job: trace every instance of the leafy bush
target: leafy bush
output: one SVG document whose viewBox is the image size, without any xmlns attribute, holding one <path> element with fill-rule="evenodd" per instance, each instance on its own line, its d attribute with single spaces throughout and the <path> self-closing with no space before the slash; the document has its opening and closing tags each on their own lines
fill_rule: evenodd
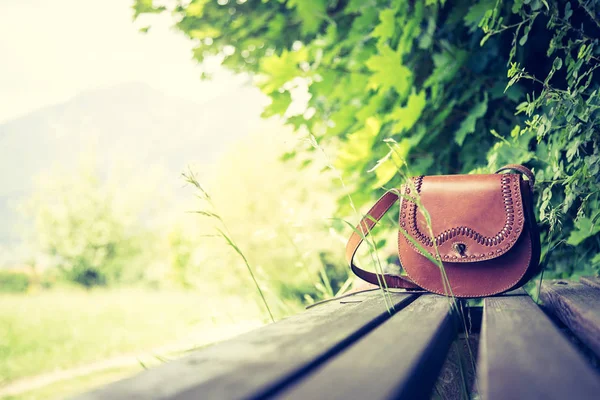
<svg viewBox="0 0 600 400">
<path fill-rule="evenodd" d="M 26 292 L 30 284 L 30 280 L 28 275 L 24 273 L 20 272 L 8 271 L 0 270 L 0 292 L 15 293 Z"/>
<path fill-rule="evenodd" d="M 281 0 L 277 1 L 249 0 L 245 2 L 165 1 L 155 7 L 150 0 L 137 0 L 134 5 L 135 15 L 171 10 L 177 18 L 177 27 L 195 42 L 194 56 L 199 62 L 210 56 L 222 57 L 223 65 L 237 72 L 252 72 L 260 89 L 272 99 L 264 116 L 280 115 L 299 132 L 309 131 L 322 144 L 336 147 L 335 166 L 352 185 L 352 197 L 357 207 L 372 202 L 378 188 L 400 185 L 397 165 L 406 165 L 412 175 L 448 173 L 490 172 L 505 163 L 523 163 L 534 168 L 538 182 L 536 196 L 547 268 L 560 276 L 597 272 L 600 265 L 600 174 L 599 123 L 600 0 L 445 1 L 441 0 Z M 308 93 L 309 100 L 302 106 L 290 107 L 295 93 Z M 340 196 L 340 215 L 349 214 L 349 206 L 344 196 Z"/>
<path fill-rule="evenodd" d="M 93 165 L 82 165 L 77 173 L 54 170 L 39 177 L 36 189 L 24 208 L 34 222 L 35 231 L 34 246 L 41 253 L 52 258 L 51 266 L 59 269 L 63 278 L 71 282 L 87 287 L 98 286 L 120 282 L 135 282 L 143 276 L 142 256 L 146 255 L 153 246 L 147 243 L 148 233 L 140 223 L 145 208 L 140 203 L 145 199 L 131 186 L 121 185 L 110 179 L 102 179 Z M 142 244 L 146 244 L 147 249 L 142 249 Z"/>
</svg>

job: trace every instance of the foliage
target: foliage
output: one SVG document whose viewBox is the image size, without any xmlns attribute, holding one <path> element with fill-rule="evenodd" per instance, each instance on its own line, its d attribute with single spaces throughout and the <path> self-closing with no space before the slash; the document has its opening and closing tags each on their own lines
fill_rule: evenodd
<svg viewBox="0 0 600 400">
<path fill-rule="evenodd" d="M 0 270 L 0 292 L 9 293 L 13 293 L 26 292 L 30 284 L 29 276 L 25 273 L 21 272 L 15 272 L 8 270 Z"/>
<path fill-rule="evenodd" d="M 168 243 L 172 280 L 179 284 L 182 288 L 189 288 L 191 285 L 189 281 L 189 270 L 193 253 L 193 245 L 181 229 L 172 229 L 168 236 Z"/>
<path fill-rule="evenodd" d="M 600 65 L 600 22 L 597 17 L 600 13 L 600 1 L 556 2 L 550 5 L 539 1 L 526 4 L 516 1 L 510 9 L 515 16 L 513 41 L 509 54 L 508 87 L 519 83 L 529 91 L 516 108 L 518 114 L 523 115 L 524 122 L 512 129 L 510 140 L 497 143 L 488 155 L 489 164 L 494 167 L 507 162 L 513 153 L 537 167 L 536 177 L 540 183 L 538 195 L 539 218 L 545 229 L 543 240 L 546 252 L 556 249 L 550 261 L 551 269 L 562 276 L 600 271 L 600 219 L 600 119 L 598 111 L 600 107 L 600 76 L 596 71 Z M 502 32 L 505 28 L 500 25 L 499 16 L 491 16 L 489 21 L 484 18 L 480 24 L 488 37 Z M 526 147 L 532 141 L 535 145 Z"/>
<path fill-rule="evenodd" d="M 190 194 L 192 188 L 182 188 L 184 180 L 174 183 L 181 192 L 181 198 L 170 198 L 165 184 L 152 174 L 123 178 L 122 170 L 99 174 L 99 165 L 93 161 L 82 164 L 76 173 L 53 168 L 38 178 L 36 191 L 23 207 L 34 224 L 33 251 L 31 265 L 35 265 L 44 286 L 61 284 L 61 278 L 88 287 L 102 285 L 137 285 L 162 289 L 184 288 L 205 292 L 216 286 L 221 292 L 253 300 L 258 288 L 262 291 L 269 307 L 278 318 L 297 309 L 303 303 L 333 296 L 349 287 L 348 274 L 336 250 L 342 242 L 328 219 L 336 208 L 336 193 L 330 190 L 330 174 L 323 174 L 315 164 L 299 170 L 303 163 L 297 159 L 282 163 L 279 156 L 294 147 L 296 141 L 290 129 L 282 129 L 280 124 L 264 123 L 263 132 L 252 135 L 235 145 L 214 164 L 200 164 L 193 168 L 202 184 L 210 188 L 214 208 L 205 194 L 197 190 L 199 204 Z M 213 221 L 225 236 L 218 240 Z"/>
<path fill-rule="evenodd" d="M 24 208 L 34 221 L 35 229 L 34 245 L 41 252 L 51 258 L 50 265 L 58 268 L 66 280 L 88 287 L 120 282 L 134 282 L 143 275 L 143 268 L 141 264 L 142 246 L 146 233 L 140 223 L 140 217 L 143 210 L 139 203 L 141 199 L 128 197 L 135 193 L 131 190 L 121 190 L 116 182 L 101 178 L 92 165 L 83 165 L 78 173 L 69 173 L 59 170 L 49 171 L 38 179 L 36 190 Z"/>
<path fill-rule="evenodd" d="M 319 299 L 332 297 L 347 286 L 348 273 L 336 249 L 343 245 L 343 239 L 331 228 L 333 221 L 326 219 L 333 214 L 336 206 L 336 194 L 330 191 L 330 174 L 324 174 L 315 166 L 307 166 L 299 170 L 302 161 L 294 160 L 282 164 L 279 156 L 295 144 L 289 130 L 266 130 L 245 139 L 236 145 L 215 165 L 214 170 L 200 167 L 192 169 L 198 173 L 190 177 L 199 200 L 190 211 L 196 218 L 192 222 L 198 228 L 187 232 L 197 253 L 190 267 L 190 275 L 207 283 L 217 283 L 222 291 L 252 296 L 261 304 L 263 296 L 276 318 L 288 313 L 301 302 L 312 302 Z"/>
<path fill-rule="evenodd" d="M 524 163 L 534 168 L 538 180 L 536 199 L 548 269 L 562 276 L 599 271 L 600 263 L 600 189 L 599 109 L 600 2 L 596 0 L 518 0 L 510 3 L 499 0 L 460 1 L 428 0 L 275 0 L 219 1 L 194 0 L 160 2 L 177 17 L 177 27 L 195 42 L 194 57 L 200 62 L 211 56 L 222 57 L 223 65 L 237 72 L 252 72 L 257 85 L 272 99 L 264 116 L 280 115 L 299 132 L 309 131 L 322 144 L 336 146 L 335 166 L 353 186 L 352 197 L 358 208 L 371 202 L 378 187 L 393 187 L 401 183 L 396 164 L 406 164 L 413 175 L 476 172 L 491 172 L 504 163 Z M 308 92 L 307 103 L 291 107 L 297 93 Z M 350 208 L 345 196 L 340 195 L 340 214 L 347 215 Z M 385 139 L 395 139 L 398 151 L 391 158 Z M 137 0 L 136 9 L 153 2 Z"/>
</svg>

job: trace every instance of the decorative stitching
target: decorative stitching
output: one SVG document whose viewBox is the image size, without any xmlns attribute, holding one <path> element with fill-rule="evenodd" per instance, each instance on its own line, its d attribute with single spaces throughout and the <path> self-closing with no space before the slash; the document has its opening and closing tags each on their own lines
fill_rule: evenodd
<svg viewBox="0 0 600 400">
<path fill-rule="evenodd" d="M 506 214 L 506 219 L 505 224 L 497 234 L 491 237 L 484 236 L 471 228 L 463 226 L 449 229 L 439 234 L 435 239 L 438 246 L 442 244 L 446 241 L 459 235 L 466 235 L 474 240 L 478 243 L 483 245 L 490 246 L 499 244 L 506 239 L 513 228 L 514 216 L 514 205 L 512 199 L 512 192 L 508 176 L 502 178 L 502 182 L 501 189 L 505 206 Z M 433 240 L 428 236 L 419 231 L 416 221 L 416 214 L 417 208 L 415 203 L 411 202 L 410 208 L 411 216 L 411 230 L 414 231 L 416 238 L 424 244 L 428 246 L 433 246 Z M 414 179 L 414 184 L 418 193 L 420 193 L 423 179 L 423 175 Z"/>
<path fill-rule="evenodd" d="M 455 295 L 455 297 L 464 298 L 475 298 L 484 297 L 501 293 L 516 288 L 516 286 L 526 274 L 530 267 L 532 252 L 532 244 L 533 240 L 531 237 L 531 232 L 527 229 L 530 239 L 530 246 L 528 246 L 528 253 L 527 266 L 517 280 L 514 281 L 505 287 L 492 292 L 480 294 L 473 294 L 467 293 L 459 295 Z M 399 261 L 407 275 L 414 283 L 427 291 L 445 296 L 449 296 L 449 294 L 427 287 L 416 280 L 404 266 L 407 265 L 402 260 L 401 252 L 398 251 Z M 398 239 L 398 250 L 400 249 L 400 241 L 402 237 L 402 233 L 399 232 Z M 451 282 L 450 284 L 451 290 L 452 288 Z M 429 263 L 429 260 L 425 261 Z"/>
<path fill-rule="evenodd" d="M 516 243 L 523 226 L 523 219 L 522 202 L 520 196 L 514 197 L 513 193 L 520 193 L 519 182 L 519 175 L 513 174 L 502 174 L 500 188 L 506 213 L 505 224 L 496 235 L 488 237 L 483 235 L 469 227 L 461 226 L 445 230 L 433 239 L 420 231 L 417 225 L 417 205 L 411 201 L 407 207 L 407 202 L 402 201 L 400 224 L 405 229 L 405 221 L 408 214 L 408 232 L 424 246 L 432 247 L 435 241 L 438 246 L 458 236 L 468 237 L 477 243 L 488 247 L 497 246 L 508 239 L 508 242 L 494 253 L 492 249 L 481 254 L 474 254 L 458 260 L 465 261 L 474 261 L 494 258 L 504 253 Z M 413 184 L 419 194 L 423 183 L 423 176 L 413 178 Z M 454 261 L 453 256 L 443 255 L 442 260 Z M 406 187 L 405 193 L 410 194 L 410 188 Z M 411 246 L 416 252 L 418 250 L 411 242 Z M 515 207 L 518 211 L 515 214 Z"/>
</svg>

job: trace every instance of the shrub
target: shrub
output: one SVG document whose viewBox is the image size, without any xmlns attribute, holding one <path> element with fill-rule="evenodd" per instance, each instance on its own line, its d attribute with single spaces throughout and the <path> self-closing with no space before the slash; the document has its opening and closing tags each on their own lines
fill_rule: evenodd
<svg viewBox="0 0 600 400">
<path fill-rule="evenodd" d="M 249 0 L 245 2 L 163 1 L 159 7 L 148 0 L 135 0 L 135 14 L 171 10 L 177 17 L 177 27 L 197 43 L 193 53 L 198 62 L 215 55 L 222 57 L 224 66 L 234 71 L 254 73 L 258 87 L 272 99 L 264 116 L 280 115 L 299 132 L 309 131 L 320 143 L 336 147 L 335 166 L 352 185 L 352 196 L 358 208 L 372 202 L 378 188 L 400 185 L 397 165 L 408 166 L 412 175 L 478 172 L 492 172 L 503 163 L 523 163 L 534 168 L 539 184 L 535 193 L 544 247 L 542 251 L 550 271 L 562 276 L 599 272 L 600 260 L 600 134 L 600 73 L 600 1 L 524 0 L 505 2 L 494 0 L 465 1 L 423 0 L 303 0 L 273 1 Z M 290 108 L 293 93 L 308 93 L 306 106 Z M 341 195 L 338 214 L 349 215 L 349 205 Z"/>
<path fill-rule="evenodd" d="M 26 292 L 29 287 L 30 283 L 30 279 L 28 274 L 22 272 L 18 272 L 7 270 L 0 270 L 0 292 L 13 293 L 17 293 Z"/>
<path fill-rule="evenodd" d="M 37 250 L 51 260 L 51 266 L 59 270 L 63 279 L 87 287 L 126 282 L 135 282 L 143 276 L 143 256 L 148 255 L 154 246 L 144 240 L 150 236 L 141 221 L 146 209 L 145 198 L 130 185 L 123 185 L 108 179 L 102 179 L 95 166 L 81 165 L 77 171 L 68 173 L 60 170 L 52 170 L 39 177 L 35 191 L 27 202 L 26 211 L 34 222 L 34 244 Z"/>
</svg>

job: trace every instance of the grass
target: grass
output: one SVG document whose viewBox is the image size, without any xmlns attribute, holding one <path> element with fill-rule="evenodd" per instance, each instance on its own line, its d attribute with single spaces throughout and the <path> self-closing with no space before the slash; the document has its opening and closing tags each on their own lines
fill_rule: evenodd
<svg viewBox="0 0 600 400">
<path fill-rule="evenodd" d="M 69 369 L 125 355 L 135 358 L 137 354 L 177 343 L 182 344 L 190 348 L 228 337 L 233 333 L 259 325 L 263 320 L 260 309 L 252 302 L 239 298 L 226 298 L 191 292 L 175 292 L 132 290 L 95 290 L 91 291 L 51 291 L 28 295 L 6 294 L 0 295 L 0 390 L 10 382 L 27 377 Z M 237 329 L 222 329 L 233 325 Z"/>
<path fill-rule="evenodd" d="M 56 382 L 40 388 L 32 390 L 16 395 L 9 395 L 4 397 L 0 397 L 0 400 L 49 400 L 60 399 L 87 391 L 91 388 L 97 387 L 109 382 L 120 380 L 144 370 L 140 365 L 111 369 L 77 378 Z"/>
</svg>

